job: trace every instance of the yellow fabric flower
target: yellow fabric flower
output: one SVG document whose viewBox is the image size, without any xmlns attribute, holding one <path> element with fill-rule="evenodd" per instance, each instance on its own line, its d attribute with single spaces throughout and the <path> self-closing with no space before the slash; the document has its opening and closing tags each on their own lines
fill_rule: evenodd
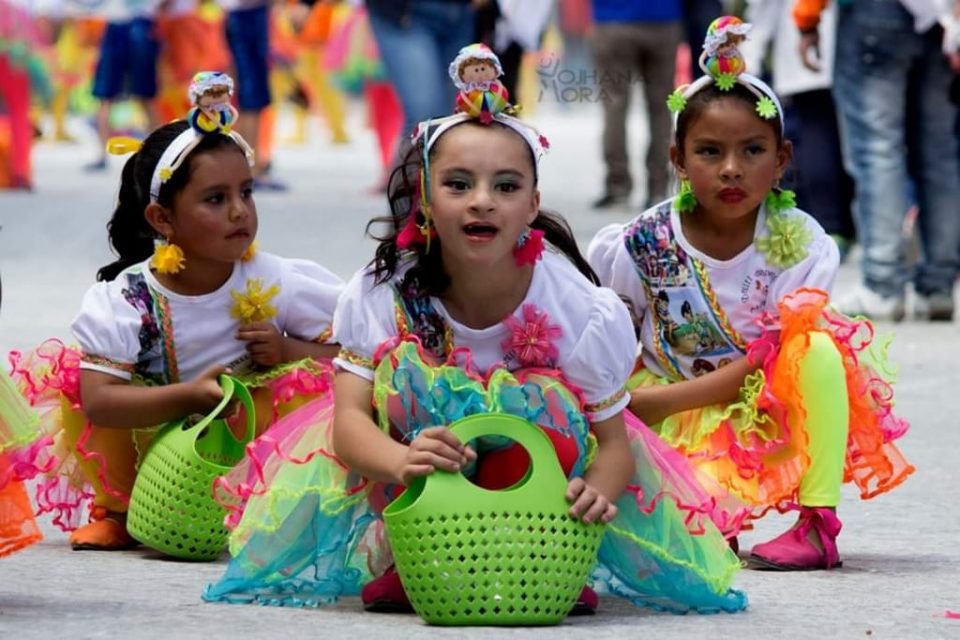
<svg viewBox="0 0 960 640">
<path fill-rule="evenodd" d="M 778 214 L 772 214 L 767 217 L 766 226 L 769 233 L 765 236 L 758 238 L 755 242 L 757 248 L 766 258 L 770 264 L 782 269 L 788 268 L 798 263 L 808 255 L 807 245 L 812 241 L 812 234 L 801 217 Z"/>
<path fill-rule="evenodd" d="M 243 262 L 248 262 L 254 258 L 256 254 L 258 249 L 256 241 L 253 241 L 249 246 L 240 259 Z"/>
<path fill-rule="evenodd" d="M 176 274 L 184 268 L 185 261 L 185 257 L 181 249 L 176 244 L 171 244 L 163 243 L 156 246 L 150 263 L 152 268 L 158 273 L 163 274 Z"/>
<path fill-rule="evenodd" d="M 269 302 L 280 292 L 280 288 L 277 284 L 264 291 L 264 284 L 262 279 L 248 279 L 246 285 L 246 292 L 231 291 L 231 296 L 234 301 L 231 311 L 231 316 L 242 324 L 268 321 L 277 315 L 277 309 Z"/>
<path fill-rule="evenodd" d="M 162 183 L 168 182 L 172 176 L 172 170 L 168 167 L 162 167 L 159 172 L 159 176 Z"/>
</svg>

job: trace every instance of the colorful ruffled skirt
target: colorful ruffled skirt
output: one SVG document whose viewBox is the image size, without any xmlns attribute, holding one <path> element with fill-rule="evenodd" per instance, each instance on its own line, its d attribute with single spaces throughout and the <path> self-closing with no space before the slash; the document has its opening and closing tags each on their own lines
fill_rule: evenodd
<svg viewBox="0 0 960 640">
<path fill-rule="evenodd" d="M 350 471 L 332 452 L 333 407 L 327 398 L 312 402 L 280 420 L 271 431 L 273 440 L 222 481 L 234 496 L 242 496 L 245 508 L 233 511 L 230 550 L 233 557 L 222 579 L 205 590 L 205 601 L 311 607 L 333 602 L 340 596 L 358 594 L 364 584 L 385 571 L 393 562 L 381 515 L 384 508 L 399 494 L 403 487 L 370 482 Z M 636 419 L 625 413 L 637 471 L 617 503 L 619 514 L 607 527 L 592 580 L 595 588 L 627 598 L 638 605 L 674 612 L 738 611 L 746 607 L 746 595 L 730 587 L 741 565 L 712 521 L 722 516 L 712 490 L 701 485 L 702 477 L 681 457 Z M 495 371 L 488 376 L 474 375 L 452 361 L 439 365 L 428 364 L 415 338 L 392 344 L 376 368 L 373 398 L 381 428 L 397 441 L 410 442 L 423 428 L 449 424 L 465 416 L 488 412 L 511 413 L 538 425 L 566 450 L 574 452 L 569 476 L 583 475 L 597 450 L 580 398 L 555 370 Z M 479 455 L 476 467 L 464 473 L 480 475 L 483 462 L 512 445 L 498 438 L 482 438 L 473 444 Z"/>
<path fill-rule="evenodd" d="M 39 514 L 51 512 L 54 524 L 67 532 L 82 525 L 92 503 L 116 511 L 126 511 L 141 455 L 145 452 L 157 429 L 99 429 L 88 421 L 82 411 L 80 391 L 80 352 L 56 340 L 48 340 L 28 354 L 11 353 L 12 375 L 24 397 L 40 417 L 40 430 L 52 443 L 52 453 L 57 462 L 43 476 L 37 486 L 36 500 Z M 330 361 L 306 360 L 281 366 L 264 373 L 241 377 L 252 391 L 257 415 L 257 434 L 263 434 L 281 416 L 294 410 L 311 399 L 332 394 L 333 370 Z M 133 384 L 152 384 L 149 380 L 135 379 Z"/>
<path fill-rule="evenodd" d="M 841 421 L 848 425 L 845 454 L 838 480 L 855 483 L 863 499 L 875 497 L 896 487 L 914 471 L 894 442 L 908 431 L 909 423 L 893 414 L 893 372 L 885 354 L 890 340 L 876 341 L 872 324 L 864 319 L 851 319 L 829 308 L 827 295 L 823 291 L 802 289 L 786 297 L 778 306 L 779 319 L 761 318 L 766 328 L 763 336 L 748 347 L 748 357 L 762 366 L 747 378 L 736 403 L 708 406 L 674 415 L 651 427 L 702 473 L 711 477 L 724 489 L 718 494 L 750 509 L 745 521 L 736 510 L 726 513 L 718 523 L 727 535 L 734 535 L 743 523 L 773 508 L 783 511 L 804 500 L 799 490 L 811 467 L 811 439 L 819 425 L 805 420 L 822 399 L 822 385 L 805 394 L 811 386 L 801 380 L 801 363 L 818 348 L 839 354 L 836 382 L 846 386 L 845 405 L 840 408 Z M 670 380 L 641 367 L 631 376 L 630 388 L 671 384 Z"/>
<path fill-rule="evenodd" d="M 34 517 L 34 511 L 23 482 L 49 469 L 53 464 L 49 450 L 51 440 L 41 435 L 37 416 L 27 405 L 14 384 L 4 372 L 0 370 L 0 557 L 11 554 L 43 539 Z"/>
</svg>

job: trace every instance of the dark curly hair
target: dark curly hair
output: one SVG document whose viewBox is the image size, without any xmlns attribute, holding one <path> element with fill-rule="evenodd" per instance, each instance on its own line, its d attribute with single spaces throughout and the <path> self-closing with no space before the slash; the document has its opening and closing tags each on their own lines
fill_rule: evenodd
<svg viewBox="0 0 960 640">
<path fill-rule="evenodd" d="M 409 258 L 415 258 L 415 263 L 404 276 L 403 287 L 412 287 L 418 294 L 439 296 L 450 286 L 450 279 L 443 266 L 439 238 L 432 238 L 429 250 L 402 250 L 397 245 L 397 238 L 412 214 L 419 225 L 425 221 L 419 204 L 419 182 L 422 165 L 424 141 L 420 140 L 409 148 L 400 164 L 391 173 L 387 191 L 391 214 L 374 218 L 367 224 L 366 233 L 379 242 L 371 264 L 377 284 L 385 282 L 394 276 L 399 265 Z M 545 240 L 562 252 L 587 279 L 599 286 L 599 279 L 579 250 L 572 231 L 564 218 L 558 213 L 541 209 L 531 224 L 530 228 L 543 231 Z M 506 126 L 496 122 L 486 125 L 467 122 L 468 126 L 493 126 L 511 130 Z M 532 168 L 537 168 L 532 149 L 529 156 Z M 437 149 L 435 145 L 430 152 L 431 161 Z"/>
<path fill-rule="evenodd" d="M 140 149 L 127 160 L 122 171 L 117 204 L 111 219 L 107 225 L 109 241 L 117 256 L 117 260 L 98 270 L 97 281 L 111 281 L 126 268 L 143 261 L 152 255 L 157 234 L 147 221 L 144 212 L 150 202 L 149 193 L 152 176 L 161 156 L 174 139 L 190 126 L 185 120 L 168 123 L 152 132 L 144 141 Z M 234 148 L 242 154 L 244 149 L 231 137 L 220 134 L 207 134 L 197 145 L 167 181 L 161 185 L 158 196 L 158 203 L 166 207 L 172 206 L 174 198 L 189 182 L 192 162 L 199 154 L 221 148 Z"/>
</svg>

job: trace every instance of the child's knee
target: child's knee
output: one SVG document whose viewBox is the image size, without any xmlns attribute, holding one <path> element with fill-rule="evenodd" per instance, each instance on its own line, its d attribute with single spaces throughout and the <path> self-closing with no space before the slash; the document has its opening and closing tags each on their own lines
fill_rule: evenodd
<svg viewBox="0 0 960 640">
<path fill-rule="evenodd" d="M 808 335 L 807 357 L 821 366 L 842 367 L 842 357 L 831 336 L 825 332 L 817 331 L 812 331 Z"/>
</svg>

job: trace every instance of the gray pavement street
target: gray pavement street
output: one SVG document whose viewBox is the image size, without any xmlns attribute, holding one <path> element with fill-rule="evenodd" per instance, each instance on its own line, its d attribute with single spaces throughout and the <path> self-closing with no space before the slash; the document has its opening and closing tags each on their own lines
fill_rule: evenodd
<svg viewBox="0 0 960 640">
<path fill-rule="evenodd" d="M 47 526 L 46 541 L 0 562 L 0 638 L 22 640 L 46 638 L 274 638 L 278 637 L 357 638 L 637 638 L 960 638 L 960 620 L 945 619 L 945 609 L 960 610 L 960 427 L 960 367 L 960 334 L 956 323 L 935 325 L 910 321 L 877 328 L 897 333 L 891 355 L 901 364 L 898 410 L 914 424 L 902 447 L 919 471 L 895 493 L 864 503 L 847 490 L 839 513 L 845 525 L 839 541 L 845 567 L 831 572 L 780 574 L 744 570 L 736 583 L 750 596 L 750 609 L 737 615 L 675 616 L 641 611 L 619 600 L 603 599 L 600 614 L 547 629 L 447 629 L 427 627 L 414 616 L 364 614 L 355 598 L 318 611 L 203 604 L 199 596 L 204 585 L 220 576 L 226 562 L 195 564 L 170 561 L 144 550 L 108 554 L 70 551 L 65 535 Z M 0 351 L 29 348 L 48 336 L 69 339 L 68 325 L 98 267 L 110 260 L 104 228 L 115 198 L 122 159 L 112 159 L 108 173 L 85 175 L 79 167 L 94 156 L 93 142 L 82 122 L 75 122 L 76 133 L 85 135 L 82 145 L 40 145 L 36 151 L 37 187 L 35 194 L 0 193 L 0 268 L 3 281 L 3 306 L 0 315 Z M 280 147 L 275 161 L 279 177 L 290 183 L 289 193 L 256 195 L 261 222 L 260 247 L 285 255 L 315 259 L 346 278 L 372 255 L 373 242 L 362 239 L 365 222 L 385 210 L 385 198 L 369 193 L 378 177 L 373 136 L 363 129 L 363 113 L 353 113 L 350 120 L 355 138 L 349 146 L 329 146 L 319 131 L 305 147 Z M 553 145 L 543 165 L 543 203 L 567 215 L 583 247 L 601 225 L 626 219 L 627 213 L 595 213 L 588 203 L 601 194 L 600 111 L 596 105 L 563 110 L 551 108 L 533 116 Z M 773 516 L 740 540 L 745 549 L 780 532 L 791 520 Z M 847 265 L 841 275 L 839 289 L 856 281 L 855 267 Z M 633 150 L 641 145 L 640 115 L 634 117 Z M 639 177 L 640 156 L 632 158 Z"/>
</svg>

